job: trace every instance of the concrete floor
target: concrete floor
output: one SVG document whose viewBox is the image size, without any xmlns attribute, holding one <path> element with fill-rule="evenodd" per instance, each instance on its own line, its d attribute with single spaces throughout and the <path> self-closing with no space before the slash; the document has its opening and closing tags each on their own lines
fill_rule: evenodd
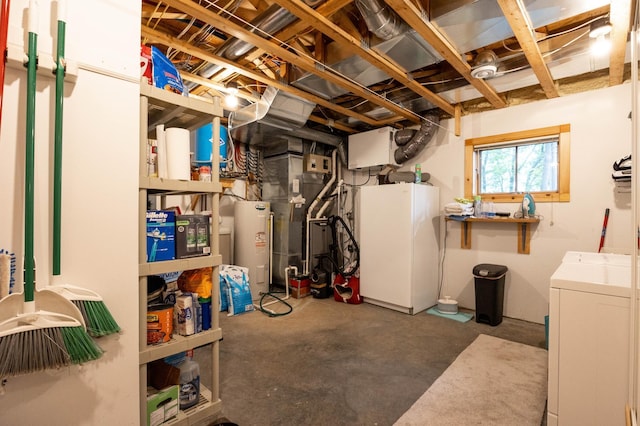
<svg viewBox="0 0 640 426">
<path fill-rule="evenodd" d="M 294 309 L 288 316 L 270 317 L 258 311 L 230 317 L 224 312 L 220 313 L 223 340 L 220 345 L 220 383 L 223 414 L 228 420 L 241 426 L 260 425 L 392 425 L 426 390 L 479 334 L 486 334 L 534 346 L 545 347 L 544 325 L 506 318 L 497 326 L 476 323 L 474 319 L 466 323 L 422 313 L 412 316 L 369 304 L 349 305 L 329 299 L 306 298 L 289 300 Z"/>
</svg>

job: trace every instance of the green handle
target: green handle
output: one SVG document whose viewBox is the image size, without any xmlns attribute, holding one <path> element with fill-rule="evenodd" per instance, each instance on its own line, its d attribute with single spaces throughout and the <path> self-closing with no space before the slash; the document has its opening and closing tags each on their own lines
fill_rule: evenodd
<svg viewBox="0 0 640 426">
<path fill-rule="evenodd" d="M 36 86 L 37 50 L 37 34 L 29 31 L 28 38 L 27 86 L 26 144 L 25 151 L 25 248 L 24 259 L 25 269 L 24 298 L 25 302 L 30 302 L 34 300 L 34 287 L 35 273 L 34 250 L 34 158 L 35 136 L 35 108 Z"/>
<path fill-rule="evenodd" d="M 60 275 L 61 267 L 61 213 L 62 171 L 63 115 L 64 82 L 65 70 L 65 33 L 66 25 L 64 21 L 59 20 L 57 28 L 58 39 L 57 40 L 57 57 L 56 78 L 55 101 L 55 119 L 54 142 L 54 177 L 53 200 L 53 275 Z"/>
</svg>

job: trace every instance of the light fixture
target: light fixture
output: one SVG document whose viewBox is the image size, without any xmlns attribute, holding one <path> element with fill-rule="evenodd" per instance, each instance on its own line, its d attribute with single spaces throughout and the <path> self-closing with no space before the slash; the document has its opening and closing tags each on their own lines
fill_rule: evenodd
<svg viewBox="0 0 640 426">
<path fill-rule="evenodd" d="M 589 37 L 596 39 L 600 38 L 601 36 L 605 36 L 609 34 L 612 30 L 612 26 L 609 21 L 607 17 L 603 17 L 598 19 L 590 24 L 590 28 Z"/>
<path fill-rule="evenodd" d="M 225 105 L 229 108 L 236 108 L 238 105 L 238 99 L 236 95 L 238 92 L 238 86 L 236 82 L 230 82 L 226 84 L 226 88 L 227 94 L 225 98 Z"/>
<path fill-rule="evenodd" d="M 611 45 L 608 35 L 612 30 L 612 26 L 606 17 L 602 17 L 591 23 L 590 28 L 589 37 L 595 40 L 591 43 L 591 51 L 594 56 L 601 57 L 609 53 Z"/>
<path fill-rule="evenodd" d="M 498 60 L 496 54 L 491 50 L 486 50 L 479 53 L 474 61 L 474 65 L 471 70 L 471 76 L 475 78 L 482 79 L 490 78 L 495 76 L 497 71 L 497 62 Z"/>
<path fill-rule="evenodd" d="M 609 39 L 604 35 L 600 35 L 591 43 L 591 52 L 594 56 L 598 57 L 602 57 L 607 55 L 610 51 L 611 47 L 611 43 Z"/>
</svg>

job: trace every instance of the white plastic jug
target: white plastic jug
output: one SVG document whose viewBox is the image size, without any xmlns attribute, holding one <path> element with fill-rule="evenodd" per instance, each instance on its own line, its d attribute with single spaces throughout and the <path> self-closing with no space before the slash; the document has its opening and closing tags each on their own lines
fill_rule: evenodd
<svg viewBox="0 0 640 426">
<path fill-rule="evenodd" d="M 179 404 L 181 410 L 189 408 L 197 404 L 199 399 L 200 377 L 199 364 L 192 359 L 193 351 L 188 351 L 187 356 L 184 361 L 177 366 L 180 370 L 180 381 Z"/>
</svg>

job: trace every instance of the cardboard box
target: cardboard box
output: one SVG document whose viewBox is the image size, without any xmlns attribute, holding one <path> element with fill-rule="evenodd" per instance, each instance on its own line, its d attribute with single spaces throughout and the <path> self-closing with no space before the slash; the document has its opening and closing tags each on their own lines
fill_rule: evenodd
<svg viewBox="0 0 640 426">
<path fill-rule="evenodd" d="M 310 278 L 308 276 L 300 275 L 290 277 L 289 282 L 289 286 L 291 297 L 298 299 L 307 296 L 311 294 L 310 288 L 311 282 Z"/>
<path fill-rule="evenodd" d="M 172 211 L 152 210 L 146 212 L 147 236 L 147 262 L 171 260 L 175 260 L 175 213 Z"/>
<path fill-rule="evenodd" d="M 176 258 L 179 259 L 209 255 L 211 253 L 210 248 L 210 237 L 209 216 L 199 215 L 178 215 L 176 218 L 176 234 L 175 238 L 176 244 Z"/>
<path fill-rule="evenodd" d="M 290 286 L 290 294 L 292 298 L 299 299 L 310 295 L 311 294 L 310 287 L 294 287 Z"/>
<path fill-rule="evenodd" d="M 157 426 L 174 417 L 177 416 L 179 409 L 179 385 L 173 385 L 160 390 L 158 390 L 150 386 L 147 389 L 147 426 Z"/>
</svg>

